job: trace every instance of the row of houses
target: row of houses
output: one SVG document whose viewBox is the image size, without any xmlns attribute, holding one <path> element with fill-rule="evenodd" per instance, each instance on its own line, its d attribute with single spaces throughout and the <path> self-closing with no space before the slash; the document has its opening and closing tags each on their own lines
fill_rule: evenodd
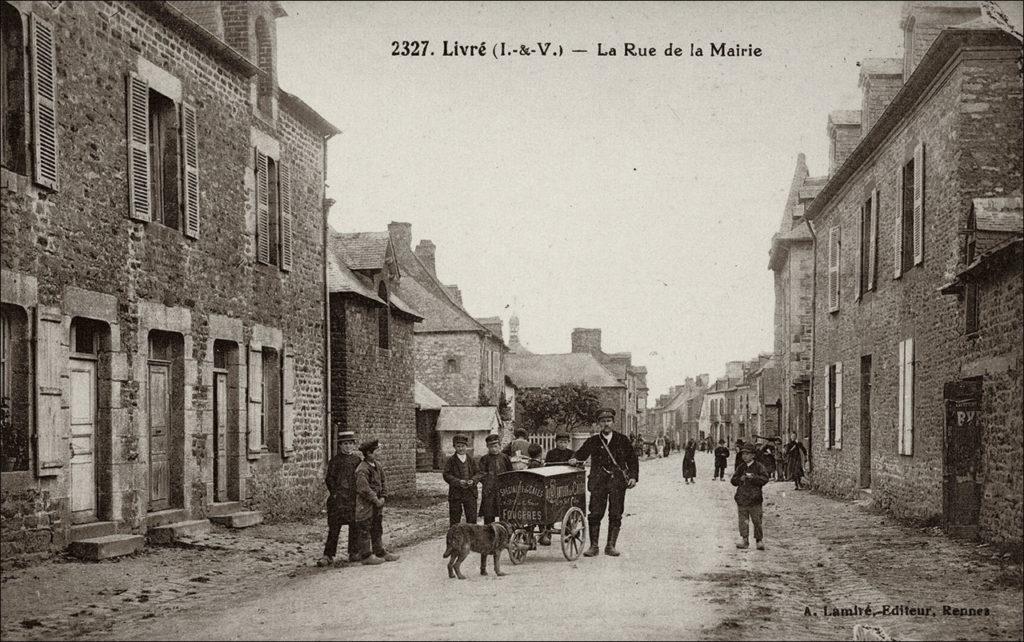
<svg viewBox="0 0 1024 642">
<path fill-rule="evenodd" d="M 864 60 L 860 65 L 861 109 L 834 111 L 828 117 L 829 167 L 827 175 L 812 176 L 800 154 L 778 232 L 772 239 L 769 266 L 775 276 L 775 342 L 773 360 L 778 393 L 778 426 L 809 441 L 814 486 L 844 496 L 865 495 L 896 515 L 944 523 L 950 531 L 977 534 L 991 541 L 1020 541 L 1022 530 L 1022 305 L 1022 54 L 1020 36 L 974 2 L 905 2 L 902 10 L 903 58 Z"/>
<path fill-rule="evenodd" d="M 413 492 L 417 467 L 435 467 L 451 434 L 465 430 L 481 438 L 513 420 L 515 390 L 507 376 L 500 318 L 474 318 L 464 309 L 459 288 L 437 279 L 434 243 L 423 241 L 413 250 L 410 223 L 395 222 L 380 232 L 337 233 L 326 222 L 333 201 L 325 196 L 327 143 L 340 130 L 278 84 L 275 22 L 287 16 L 278 2 L 221 1 L 183 2 L 2 2 L 2 87 L 0 323 L 0 557 L 70 550 L 92 558 L 132 552 L 147 540 L 159 543 L 210 529 L 211 520 L 241 528 L 263 518 L 315 514 L 324 501 L 323 472 L 341 429 L 381 440 L 392 493 Z"/>
</svg>

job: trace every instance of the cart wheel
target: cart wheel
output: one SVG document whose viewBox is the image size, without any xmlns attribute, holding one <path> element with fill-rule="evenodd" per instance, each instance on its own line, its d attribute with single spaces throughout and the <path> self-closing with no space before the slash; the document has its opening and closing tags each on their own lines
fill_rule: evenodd
<svg viewBox="0 0 1024 642">
<path fill-rule="evenodd" d="M 561 545 L 563 554 L 568 561 L 574 561 L 578 559 L 583 551 L 586 537 L 586 528 L 583 511 L 578 507 L 573 506 L 568 510 L 562 520 L 561 537 Z"/>
<path fill-rule="evenodd" d="M 516 566 L 524 562 L 527 552 L 530 548 L 530 535 L 525 529 L 519 528 L 512 533 L 508 547 L 509 560 Z"/>
</svg>

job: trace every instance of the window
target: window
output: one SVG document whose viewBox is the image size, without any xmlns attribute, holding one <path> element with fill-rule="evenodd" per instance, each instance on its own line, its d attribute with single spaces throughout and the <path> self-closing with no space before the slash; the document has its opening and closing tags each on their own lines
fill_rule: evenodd
<svg viewBox="0 0 1024 642">
<path fill-rule="evenodd" d="M 837 362 L 829 366 L 827 386 L 827 400 L 828 410 L 827 438 L 826 443 L 828 448 L 840 449 L 842 445 L 842 362 Z"/>
<path fill-rule="evenodd" d="M 901 231 L 901 246 L 900 267 L 902 272 L 906 272 L 913 265 L 914 253 L 914 176 L 915 172 L 914 161 L 912 160 L 903 166 L 902 186 Z"/>
<path fill-rule="evenodd" d="M 898 357 L 899 361 L 898 396 L 898 430 L 899 438 L 898 451 L 900 455 L 912 456 L 913 452 L 913 429 L 914 381 L 915 377 L 914 344 L 913 339 L 907 339 L 899 343 Z"/>
<path fill-rule="evenodd" d="M 0 103 L 2 103 L 3 123 L 0 132 L 0 158 L 3 166 L 14 172 L 27 175 L 26 132 L 26 45 L 24 28 L 20 12 L 6 2 L 1 2 L 0 9 L 2 16 L 0 23 L 0 52 L 2 56 L 0 71 Z"/>
<path fill-rule="evenodd" d="M 268 185 L 268 229 L 269 237 L 268 241 L 269 251 L 268 264 L 279 265 L 280 219 L 280 190 L 278 164 L 274 159 L 268 157 L 267 168 L 269 178 Z"/>
<path fill-rule="evenodd" d="M 102 330 L 101 324 L 86 319 L 76 318 L 71 325 L 70 340 L 70 352 L 79 356 L 97 356 L 99 352 L 99 344 L 100 334 Z"/>
<path fill-rule="evenodd" d="M 384 301 L 384 305 L 378 309 L 378 344 L 380 349 L 389 349 L 390 343 L 390 307 L 387 287 L 385 283 L 381 282 L 378 289 L 378 295 L 381 300 Z"/>
<path fill-rule="evenodd" d="M 31 391 L 29 374 L 27 345 L 24 340 L 27 317 L 20 309 L 13 306 L 3 305 L 0 309 L 0 472 L 28 471 L 30 462 L 29 397 Z"/>
<path fill-rule="evenodd" d="M 840 228 L 836 226 L 829 229 L 828 270 L 828 298 L 829 312 L 835 312 L 839 310 L 840 306 Z"/>
<path fill-rule="evenodd" d="M 876 188 L 861 207 L 860 236 L 860 252 L 859 281 L 858 296 L 875 289 L 875 276 L 877 269 L 877 216 L 879 209 L 878 196 L 879 192 Z"/>
<path fill-rule="evenodd" d="M 292 217 L 291 168 L 277 159 L 271 158 L 256 148 L 254 173 L 256 188 L 255 192 L 257 219 L 256 237 L 258 262 L 278 266 L 284 271 L 290 271 L 292 267 Z"/>
<path fill-rule="evenodd" d="M 460 370 L 458 358 L 450 357 L 445 360 L 445 374 L 454 374 L 459 373 Z"/>
<path fill-rule="evenodd" d="M 150 201 L 152 205 L 152 220 L 175 229 L 179 228 L 179 139 L 179 128 L 177 112 L 173 101 L 152 89 L 148 91 L 149 125 Z"/>
<path fill-rule="evenodd" d="M 261 442 L 271 452 L 281 452 L 280 434 L 281 428 L 281 365 L 278 351 L 271 348 L 262 348 L 262 365 Z"/>
</svg>

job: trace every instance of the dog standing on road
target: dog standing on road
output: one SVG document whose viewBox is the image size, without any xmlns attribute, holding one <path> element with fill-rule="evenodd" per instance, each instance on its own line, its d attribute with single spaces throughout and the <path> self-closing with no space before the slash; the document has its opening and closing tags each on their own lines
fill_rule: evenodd
<svg viewBox="0 0 1024 642">
<path fill-rule="evenodd" d="M 442 557 L 449 558 L 447 566 L 449 578 L 467 579 L 461 572 L 461 564 L 472 551 L 481 554 L 480 574 L 487 576 L 486 563 L 488 555 L 493 556 L 495 575 L 500 576 L 507 575 L 500 570 L 500 559 L 502 551 L 509 545 L 511 534 L 507 525 L 497 522 L 485 525 L 460 523 L 450 526 L 446 537 L 447 549 Z"/>
</svg>

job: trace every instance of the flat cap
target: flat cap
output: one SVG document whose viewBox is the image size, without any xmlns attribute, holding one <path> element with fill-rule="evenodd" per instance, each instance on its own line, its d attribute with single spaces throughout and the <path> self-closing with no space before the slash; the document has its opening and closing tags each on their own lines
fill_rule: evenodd
<svg viewBox="0 0 1024 642">
<path fill-rule="evenodd" d="M 562 440 L 570 440 L 571 438 L 569 434 L 565 432 L 558 432 L 555 436 L 555 441 Z"/>
<path fill-rule="evenodd" d="M 337 439 L 339 443 L 344 442 L 355 442 L 356 440 L 354 431 L 342 431 L 337 434 Z"/>
<path fill-rule="evenodd" d="M 615 417 L 615 410 L 611 408 L 606 407 L 601 409 L 597 412 L 596 419 L 599 421 L 607 416 L 612 419 L 616 418 Z"/>
<path fill-rule="evenodd" d="M 469 440 L 467 436 L 458 434 L 453 437 L 452 441 L 453 445 L 463 444 L 464 445 L 469 445 Z"/>
<path fill-rule="evenodd" d="M 491 444 L 500 442 L 500 436 L 496 434 L 488 434 L 485 440 L 486 444 L 490 445 Z"/>
<path fill-rule="evenodd" d="M 372 452 L 376 450 L 379 446 L 379 439 L 373 439 L 371 440 L 365 441 L 360 444 L 359 449 L 362 453 Z"/>
</svg>

